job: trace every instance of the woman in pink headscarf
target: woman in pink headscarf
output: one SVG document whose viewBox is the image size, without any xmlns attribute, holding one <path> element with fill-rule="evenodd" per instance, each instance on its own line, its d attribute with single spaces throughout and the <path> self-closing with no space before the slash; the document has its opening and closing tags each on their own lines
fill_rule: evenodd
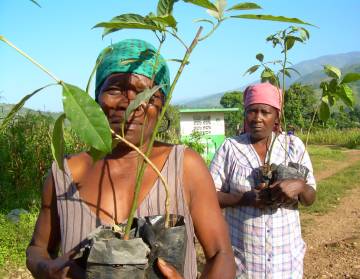
<svg viewBox="0 0 360 279">
<path fill-rule="evenodd" d="M 230 235 L 237 265 L 237 278 L 302 278 L 303 272 L 303 259 L 305 252 L 305 244 L 301 236 L 301 231 L 298 208 L 298 203 L 308 206 L 314 202 L 316 185 L 310 159 L 301 140 L 295 136 L 282 133 L 280 128 L 281 104 L 281 90 L 269 83 L 260 83 L 247 87 L 244 93 L 245 118 L 244 122 L 244 133 L 239 136 L 226 139 L 217 152 L 210 166 L 210 171 L 213 177 L 217 191 L 220 206 L 225 209 L 225 216 L 230 228 Z M 296 163 L 307 171 L 302 178 L 264 181 L 264 168 L 271 165 L 288 168 Z"/>
</svg>

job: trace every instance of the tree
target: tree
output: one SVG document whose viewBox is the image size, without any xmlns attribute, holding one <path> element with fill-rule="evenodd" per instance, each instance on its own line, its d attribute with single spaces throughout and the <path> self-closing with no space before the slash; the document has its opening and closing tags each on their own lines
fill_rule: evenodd
<svg viewBox="0 0 360 279">
<path fill-rule="evenodd" d="M 312 116 L 314 112 L 314 106 L 317 102 L 317 100 L 314 89 L 309 85 L 303 85 L 300 83 L 293 83 L 286 92 L 285 97 L 284 112 L 286 121 L 288 125 L 292 125 L 296 128 L 301 129 L 308 128 L 311 122 Z"/>
<path fill-rule="evenodd" d="M 225 93 L 222 97 L 220 101 L 220 104 L 225 108 L 239 108 L 239 111 L 233 112 L 226 112 L 225 115 L 225 134 L 227 137 L 236 135 L 237 134 L 240 127 L 242 127 L 243 122 L 244 118 L 243 93 L 240 91 L 233 91 L 231 92 Z"/>
</svg>

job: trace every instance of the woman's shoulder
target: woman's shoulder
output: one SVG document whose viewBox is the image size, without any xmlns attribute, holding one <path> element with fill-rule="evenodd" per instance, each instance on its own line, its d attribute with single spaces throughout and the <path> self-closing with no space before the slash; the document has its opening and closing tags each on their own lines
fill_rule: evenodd
<svg viewBox="0 0 360 279">
<path fill-rule="evenodd" d="M 83 152 L 75 154 L 67 155 L 65 159 L 68 167 L 68 169 L 74 181 L 76 181 L 81 177 L 82 177 L 87 170 L 93 165 L 93 159 L 89 153 L 87 152 Z"/>
</svg>

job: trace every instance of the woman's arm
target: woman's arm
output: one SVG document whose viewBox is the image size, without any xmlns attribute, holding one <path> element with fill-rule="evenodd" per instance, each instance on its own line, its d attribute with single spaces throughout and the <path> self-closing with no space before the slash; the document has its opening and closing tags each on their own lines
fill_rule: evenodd
<svg viewBox="0 0 360 279">
<path fill-rule="evenodd" d="M 230 242 L 227 225 L 224 219 L 219 206 L 213 181 L 211 176 L 202 158 L 194 151 L 187 149 L 184 155 L 184 172 L 183 176 L 185 195 L 189 207 L 195 230 L 198 239 L 203 248 L 206 259 L 206 264 L 201 278 L 212 278 L 233 279 L 235 276 L 235 265 L 234 258 Z"/>
<path fill-rule="evenodd" d="M 26 263 L 29 270 L 35 278 L 64 278 L 66 271 L 64 267 L 68 265 L 70 254 L 54 259 L 57 255 L 60 241 L 60 231 L 59 222 L 56 205 L 56 197 L 52 174 L 51 172 L 46 179 L 43 189 L 40 212 L 36 223 L 32 239 L 26 252 Z"/>
<path fill-rule="evenodd" d="M 252 190 L 240 193 L 232 194 L 234 193 L 226 193 L 219 191 L 217 192 L 217 196 L 219 204 L 221 208 L 231 207 L 248 206 L 258 208 L 264 208 L 269 204 L 267 192 L 266 194 L 263 189 L 259 190 L 255 189 L 252 189 Z"/>
</svg>

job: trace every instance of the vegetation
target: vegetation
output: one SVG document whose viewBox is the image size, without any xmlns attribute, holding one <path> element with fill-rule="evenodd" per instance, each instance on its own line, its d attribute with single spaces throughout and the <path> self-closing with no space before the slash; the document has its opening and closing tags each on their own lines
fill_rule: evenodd
<svg viewBox="0 0 360 279">
<path fill-rule="evenodd" d="M 322 129 L 316 130 L 311 133 L 309 137 L 309 144 L 333 145 L 337 145 L 349 148 L 360 148 L 360 131 L 359 127 L 354 129 L 346 129 L 342 130 L 334 129 Z M 297 135 L 305 141 L 306 135 L 301 133 Z"/>
<path fill-rule="evenodd" d="M 317 195 L 316 202 L 310 207 L 302 207 L 301 210 L 308 213 L 319 213 L 324 214 L 330 210 L 339 203 L 341 197 L 345 195 L 347 191 L 355 187 L 359 187 L 358 175 L 360 172 L 360 161 L 357 161 L 356 163 L 335 175 L 323 180 L 318 183 L 317 188 Z"/>
<path fill-rule="evenodd" d="M 238 134 L 239 130 L 243 125 L 244 116 L 243 97 L 242 92 L 238 91 L 234 91 L 232 92 L 228 92 L 223 95 L 220 101 L 220 104 L 225 108 L 239 108 L 239 111 L 233 112 L 226 112 L 224 116 L 225 124 L 225 134 L 227 137 L 232 136 Z"/>
</svg>

